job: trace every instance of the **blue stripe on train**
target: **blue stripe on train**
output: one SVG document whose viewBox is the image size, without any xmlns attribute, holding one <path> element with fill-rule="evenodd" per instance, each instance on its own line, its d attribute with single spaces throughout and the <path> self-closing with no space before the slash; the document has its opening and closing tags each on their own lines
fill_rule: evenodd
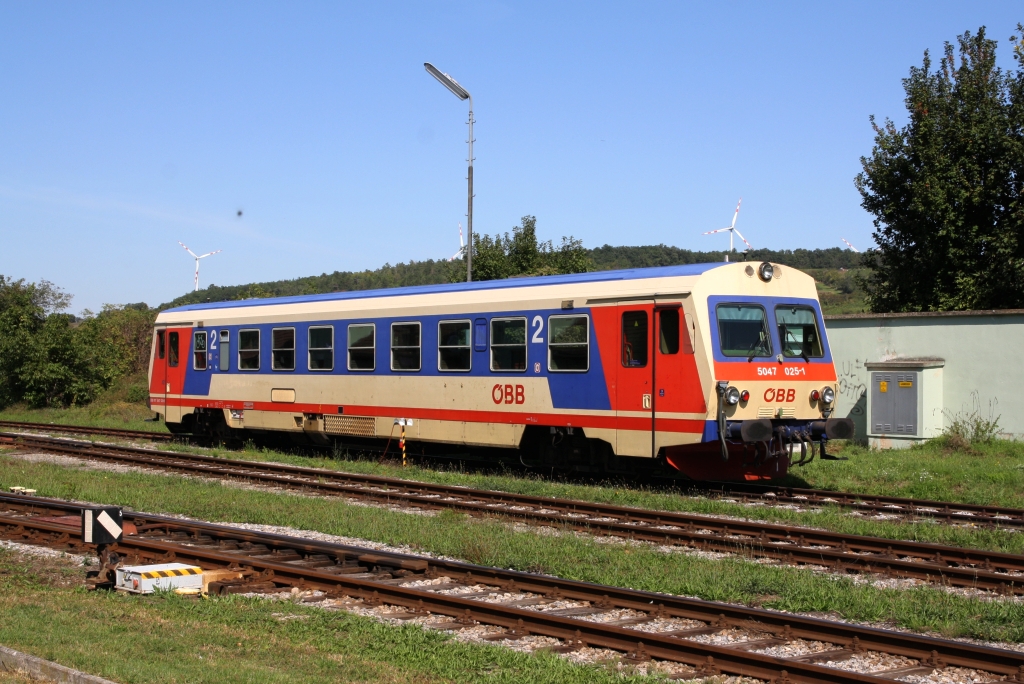
<svg viewBox="0 0 1024 684">
<path fill-rule="evenodd" d="M 282 323 L 204 327 L 210 338 L 208 370 L 198 371 L 192 368 L 191 339 L 187 341 L 189 353 L 181 355 L 188 362 L 183 394 L 208 397 L 213 374 L 281 376 L 282 380 L 291 375 L 319 375 L 327 377 L 342 375 L 445 377 L 453 380 L 465 376 L 493 378 L 495 383 L 508 383 L 524 377 L 543 377 L 547 379 L 553 405 L 557 409 L 612 410 L 592 318 L 590 318 L 590 366 L 588 372 L 550 372 L 547 367 L 547 338 L 548 316 L 572 314 L 560 309 L 526 311 L 510 311 L 462 316 L 449 314 L 428 316 L 309 321 L 298 323 Z M 486 346 L 483 351 L 472 350 L 472 369 L 468 372 L 441 372 L 437 367 L 438 322 L 445 321 L 503 318 L 510 317 L 527 318 L 527 368 L 522 372 L 491 372 L 490 353 Z M 391 371 L 390 366 L 390 323 L 421 322 L 421 371 Z M 347 325 L 361 323 L 375 323 L 375 369 L 371 371 L 348 371 L 347 366 Z M 309 371 L 307 361 L 308 327 L 334 325 L 335 367 L 332 371 Z M 271 350 L 272 328 L 295 327 L 295 371 L 275 371 L 271 369 Z M 237 367 L 239 330 L 260 330 L 260 369 L 256 371 L 239 371 Z M 230 331 L 230 371 L 219 371 L 219 330 Z M 589 316 L 589 309 L 577 309 L 571 313 Z M 538 331 L 537 317 L 542 323 Z"/>
</svg>

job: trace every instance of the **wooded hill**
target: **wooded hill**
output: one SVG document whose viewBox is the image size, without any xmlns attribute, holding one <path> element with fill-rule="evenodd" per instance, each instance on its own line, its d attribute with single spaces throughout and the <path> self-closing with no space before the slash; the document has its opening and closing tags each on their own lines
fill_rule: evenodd
<svg viewBox="0 0 1024 684">
<path fill-rule="evenodd" d="M 290 280 L 269 281 L 231 286 L 211 285 L 197 292 L 190 292 L 158 307 L 162 309 L 196 303 L 239 300 L 244 299 L 399 287 L 450 282 L 452 272 L 465 269 L 460 259 L 454 262 L 427 260 L 384 266 L 375 270 L 356 272 L 340 271 Z M 846 295 L 853 295 L 857 289 L 855 279 L 846 273 L 861 266 L 861 255 L 849 250 L 830 248 L 813 250 L 755 250 L 746 254 L 734 253 L 731 259 L 755 262 L 770 261 L 810 272 L 820 281 L 827 277 L 827 288 Z M 605 245 L 588 251 L 589 269 L 594 271 L 717 262 L 725 260 L 725 252 L 699 252 L 664 245 L 616 247 Z"/>
</svg>

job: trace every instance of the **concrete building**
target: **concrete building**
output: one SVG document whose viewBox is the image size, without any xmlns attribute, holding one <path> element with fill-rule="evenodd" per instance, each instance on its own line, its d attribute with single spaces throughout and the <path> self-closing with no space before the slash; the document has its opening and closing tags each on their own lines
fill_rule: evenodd
<svg viewBox="0 0 1024 684">
<path fill-rule="evenodd" d="M 839 382 L 836 415 L 853 418 L 859 440 L 882 448 L 903 446 L 941 434 L 953 419 L 975 415 L 986 420 L 997 419 L 1002 438 L 1024 439 L 1024 310 L 837 315 L 824 317 Z"/>
</svg>

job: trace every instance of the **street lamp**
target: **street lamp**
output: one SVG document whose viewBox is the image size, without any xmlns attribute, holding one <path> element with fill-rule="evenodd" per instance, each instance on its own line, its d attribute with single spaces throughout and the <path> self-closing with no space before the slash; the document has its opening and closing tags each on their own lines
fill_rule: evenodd
<svg viewBox="0 0 1024 684">
<path fill-rule="evenodd" d="M 467 249 L 466 253 L 467 271 L 467 282 L 472 282 L 473 216 L 473 128 L 474 123 L 472 98 L 469 92 L 449 75 L 440 71 L 430 63 L 424 63 L 425 70 L 461 100 L 469 100 L 469 117 L 468 121 L 469 133 L 468 144 L 469 148 L 468 163 L 468 201 L 467 224 Z"/>
</svg>

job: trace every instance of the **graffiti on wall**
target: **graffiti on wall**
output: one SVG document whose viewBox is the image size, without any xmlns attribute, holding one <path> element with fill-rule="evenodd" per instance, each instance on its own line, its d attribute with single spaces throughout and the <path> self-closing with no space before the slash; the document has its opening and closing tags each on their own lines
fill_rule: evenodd
<svg viewBox="0 0 1024 684">
<path fill-rule="evenodd" d="M 864 404 L 861 400 L 865 395 L 867 390 L 866 375 L 863 379 L 861 374 L 865 372 L 864 362 L 859 359 L 841 361 L 837 366 L 838 392 L 840 397 L 851 405 L 850 415 L 862 415 L 864 411 Z"/>
</svg>

